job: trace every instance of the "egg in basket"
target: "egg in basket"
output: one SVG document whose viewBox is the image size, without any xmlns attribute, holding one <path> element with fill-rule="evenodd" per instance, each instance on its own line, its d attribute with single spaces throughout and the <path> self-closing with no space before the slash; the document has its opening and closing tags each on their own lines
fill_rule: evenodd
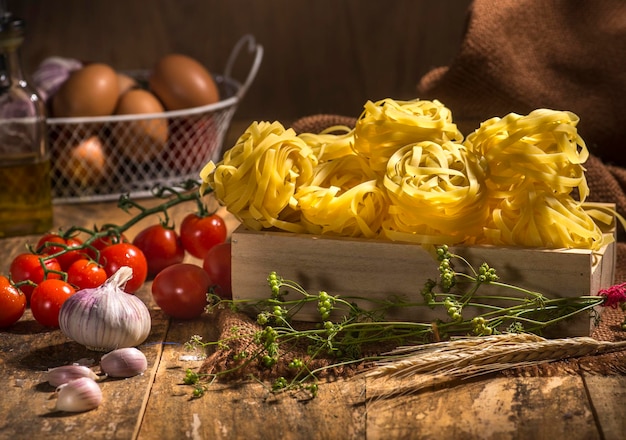
<svg viewBox="0 0 626 440">
<path fill-rule="evenodd" d="M 53 199 L 57 202 L 77 202 L 115 200 L 124 192 L 136 197 L 149 196 L 155 184 L 174 186 L 188 179 L 199 179 L 199 170 L 210 160 L 218 161 L 222 153 L 222 143 L 238 104 L 254 79 L 263 57 L 263 49 L 249 34 L 237 42 L 230 54 L 223 75 L 213 74 L 194 59 L 182 54 L 169 54 L 161 58 L 151 71 L 117 72 L 110 66 L 100 63 L 82 64 L 74 59 L 50 58 L 42 63 L 33 78 L 49 108 L 48 135 L 51 158 Z M 252 65 L 244 81 L 240 82 L 230 77 L 234 64 L 244 46 L 252 56 Z"/>
</svg>

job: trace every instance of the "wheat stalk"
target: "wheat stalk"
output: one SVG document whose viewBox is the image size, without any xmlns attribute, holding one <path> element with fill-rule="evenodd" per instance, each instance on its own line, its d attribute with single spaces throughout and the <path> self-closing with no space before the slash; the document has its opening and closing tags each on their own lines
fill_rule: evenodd
<svg viewBox="0 0 626 440">
<path fill-rule="evenodd" d="M 463 379 L 512 368 L 550 362 L 570 358 L 613 352 L 626 349 L 626 341 L 616 342 L 599 341 L 589 337 L 581 337 L 557 339 L 547 339 L 531 334 L 505 334 L 493 336 L 461 338 L 446 342 L 407 347 L 400 347 L 385 355 L 385 359 L 374 364 L 373 368 L 365 372 L 366 377 L 374 380 L 368 386 L 368 395 L 384 398 L 416 391 L 431 386 L 457 379 Z M 387 379 L 400 379 L 394 383 L 390 391 L 385 391 Z"/>
</svg>

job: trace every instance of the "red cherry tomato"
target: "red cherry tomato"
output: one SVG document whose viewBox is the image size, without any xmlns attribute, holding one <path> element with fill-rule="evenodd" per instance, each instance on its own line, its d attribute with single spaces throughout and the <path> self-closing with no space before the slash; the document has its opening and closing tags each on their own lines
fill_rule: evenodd
<svg viewBox="0 0 626 440">
<path fill-rule="evenodd" d="M 59 324 L 58 318 L 61 307 L 66 300 L 75 293 L 75 289 L 65 281 L 57 279 L 47 279 L 39 284 L 33 291 L 31 298 L 31 310 L 35 320 L 44 326 L 58 328 Z"/>
<path fill-rule="evenodd" d="M 117 243 L 104 248 L 100 254 L 100 262 L 105 270 L 107 277 L 111 277 L 121 266 L 129 266 L 133 271 L 133 275 L 124 288 L 127 293 L 134 293 L 141 287 L 147 278 L 147 261 L 142 251 L 137 247 L 129 243 Z"/>
<path fill-rule="evenodd" d="M 41 254 L 52 255 L 62 251 L 64 251 L 64 253 L 55 257 L 59 263 L 63 271 L 67 270 L 73 262 L 85 256 L 86 252 L 84 249 L 80 249 L 83 241 L 75 237 L 70 237 L 66 238 L 54 233 L 49 233 L 42 236 L 38 242 L 36 247 L 37 253 Z M 75 250 L 69 250 L 72 248 L 80 248 Z"/>
<path fill-rule="evenodd" d="M 152 284 L 152 295 L 158 306 L 169 316 L 180 319 L 192 319 L 198 317 L 202 314 L 207 303 L 207 295 L 211 282 L 207 273 L 200 267 L 193 264 L 181 263 L 172 265 L 162 270 L 155 278 Z"/>
<path fill-rule="evenodd" d="M 156 224 L 146 228 L 137 235 L 132 243 L 139 248 L 144 254 L 146 258 L 148 267 L 148 277 L 154 277 L 163 269 L 174 264 L 182 263 L 185 256 L 185 252 L 180 238 L 176 232 L 172 229 L 167 228 L 160 224 Z"/>
<path fill-rule="evenodd" d="M 119 236 L 113 234 L 103 237 L 97 239 L 90 243 L 90 247 L 86 248 L 86 254 L 91 258 L 95 260 L 98 258 L 98 252 L 100 252 L 105 248 L 111 245 L 121 243 L 128 243 L 130 242 L 124 234 L 122 234 Z"/>
<path fill-rule="evenodd" d="M 183 220 L 180 227 L 180 235 L 183 246 L 187 252 L 197 258 L 204 258 L 208 251 L 216 245 L 225 242 L 227 235 L 227 229 L 224 220 L 216 214 L 213 214 L 205 217 L 201 217 L 194 213 L 186 216 Z"/>
<path fill-rule="evenodd" d="M 42 255 L 27 253 L 23 253 L 15 257 L 10 266 L 9 271 L 12 282 L 17 283 L 28 280 L 36 284 L 41 283 L 44 279 L 44 267 L 39 260 Z M 61 267 L 57 260 L 53 258 L 44 261 L 47 270 L 61 271 Z M 26 295 L 27 301 L 30 301 L 30 297 L 33 291 L 34 286 L 28 284 L 24 284 L 19 287 L 22 292 Z M 48 272 L 47 279 L 57 279 L 62 278 L 60 274 L 52 272 Z"/>
<path fill-rule="evenodd" d="M 93 288 L 101 286 L 106 281 L 107 277 L 105 269 L 96 262 L 88 259 L 83 258 L 74 262 L 67 271 L 67 282 L 79 290 L 89 288 Z"/>
<path fill-rule="evenodd" d="M 203 268 L 209 276 L 215 294 L 223 298 L 228 299 L 232 298 L 231 254 L 231 243 L 228 242 L 217 245 L 208 251 L 203 261 Z"/>
<path fill-rule="evenodd" d="M 10 326 L 19 320 L 23 315 L 26 308 L 27 300 L 26 296 L 20 290 L 10 283 L 9 279 L 4 276 L 0 276 L 0 328 L 5 328 Z"/>
</svg>

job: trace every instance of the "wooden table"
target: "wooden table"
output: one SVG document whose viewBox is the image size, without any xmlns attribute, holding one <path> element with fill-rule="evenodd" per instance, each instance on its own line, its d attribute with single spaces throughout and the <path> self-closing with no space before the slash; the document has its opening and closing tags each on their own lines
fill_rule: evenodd
<svg viewBox="0 0 626 440">
<path fill-rule="evenodd" d="M 150 282 L 136 294 L 149 305 L 152 316 L 152 331 L 147 341 L 139 347 L 148 356 L 149 368 L 144 375 L 122 380 L 106 380 L 101 383 L 104 396 L 103 404 L 94 411 L 77 414 L 62 414 L 51 412 L 53 388 L 46 383 L 46 369 L 84 359 L 98 360 L 100 356 L 69 340 L 58 330 L 44 328 L 32 319 L 30 311 L 14 326 L 0 331 L 0 382 L 3 386 L 0 402 L 0 439 L 79 439 L 83 438 L 138 439 L 370 439 L 422 438 L 455 439 L 620 439 L 626 437 L 626 377 L 568 373 L 547 377 L 508 377 L 496 375 L 430 388 L 418 393 L 383 401 L 366 401 L 368 382 L 361 376 L 321 384 L 317 398 L 304 402 L 289 396 L 275 396 L 267 391 L 266 385 L 256 382 L 239 385 L 216 385 L 201 398 L 193 399 L 190 387 L 182 384 L 185 369 L 198 369 L 202 360 L 189 360 L 183 345 L 195 333 L 206 339 L 215 338 L 210 318 L 204 317 L 191 321 L 171 320 L 157 308 L 150 295 Z M 130 216 L 115 207 L 115 202 L 55 206 L 55 224 L 61 227 L 125 222 Z M 9 262 L 34 236 L 0 240 L 0 272 L 7 274 Z M 192 208 L 180 204 L 173 216 L 179 219 Z M 129 231 L 130 238 L 148 223 L 140 223 Z M 237 223 L 230 220 L 231 229 Z"/>
</svg>

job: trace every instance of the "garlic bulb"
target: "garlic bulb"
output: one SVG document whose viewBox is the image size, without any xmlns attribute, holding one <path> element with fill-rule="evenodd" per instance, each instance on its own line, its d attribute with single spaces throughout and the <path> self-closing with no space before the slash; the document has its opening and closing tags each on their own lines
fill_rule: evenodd
<svg viewBox="0 0 626 440">
<path fill-rule="evenodd" d="M 74 412 L 81 412 L 90 410 L 99 406 L 102 401 L 102 392 L 98 384 L 92 379 L 86 377 L 82 377 L 68 382 L 58 387 L 56 391 L 57 395 L 57 401 L 54 409 L 59 411 Z"/>
<path fill-rule="evenodd" d="M 64 82 L 68 79 L 72 72 L 78 70 L 83 66 L 82 62 L 76 59 L 52 56 L 43 60 L 32 75 L 33 82 L 43 100 L 47 101 L 51 96 L 55 94 Z"/>
<path fill-rule="evenodd" d="M 102 372 L 111 377 L 126 378 L 138 375 L 144 373 L 147 368 L 147 360 L 144 354 L 136 348 L 131 347 L 114 350 L 102 356 L 100 363 Z"/>
<path fill-rule="evenodd" d="M 59 311 L 59 326 L 63 333 L 68 337 L 92 350 L 105 351 L 138 345 L 145 341 L 151 331 L 151 318 L 148 308 L 139 298 L 122 290 L 122 286 L 132 277 L 132 269 L 124 265 L 100 287 L 80 290 L 66 300 Z"/>
<path fill-rule="evenodd" d="M 48 382 L 51 386 L 57 387 L 77 378 L 83 377 L 87 377 L 95 381 L 98 377 L 95 372 L 86 366 L 76 365 L 65 365 L 58 367 L 49 369 L 47 374 Z"/>
</svg>

